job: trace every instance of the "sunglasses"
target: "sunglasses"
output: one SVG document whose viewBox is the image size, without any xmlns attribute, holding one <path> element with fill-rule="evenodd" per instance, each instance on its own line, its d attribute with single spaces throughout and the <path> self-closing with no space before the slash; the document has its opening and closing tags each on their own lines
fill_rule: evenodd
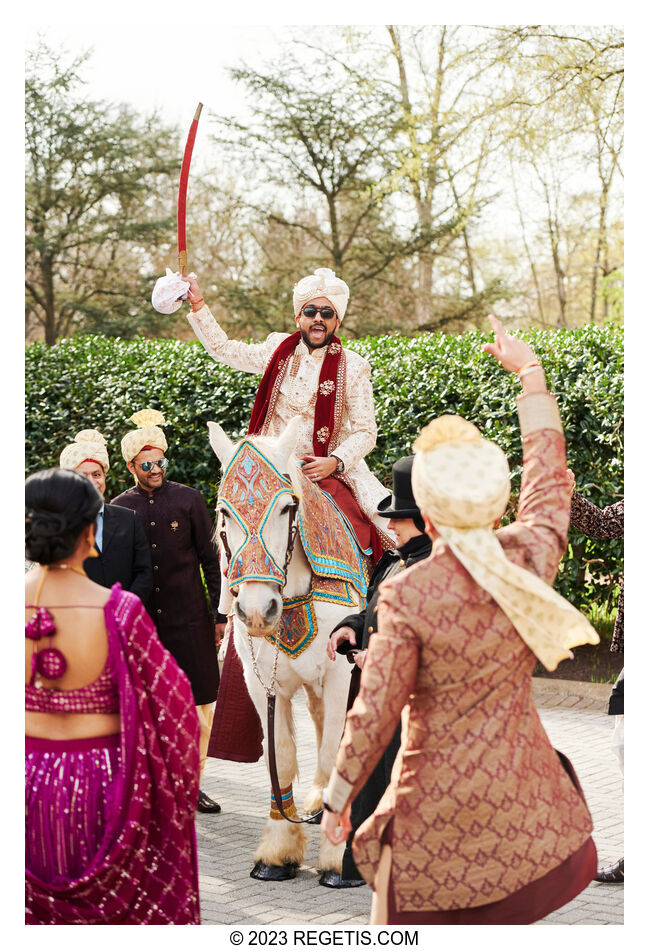
<svg viewBox="0 0 649 950">
<path fill-rule="evenodd" d="M 167 458 L 162 458 L 156 461 L 145 461 L 139 464 L 143 472 L 148 473 L 156 466 L 162 471 L 166 470 L 169 464 Z"/>
<path fill-rule="evenodd" d="M 309 319 L 314 319 L 319 312 L 323 320 L 329 320 L 337 316 L 336 312 L 329 306 L 320 307 L 315 305 L 307 305 L 302 310 L 302 314 Z"/>
</svg>

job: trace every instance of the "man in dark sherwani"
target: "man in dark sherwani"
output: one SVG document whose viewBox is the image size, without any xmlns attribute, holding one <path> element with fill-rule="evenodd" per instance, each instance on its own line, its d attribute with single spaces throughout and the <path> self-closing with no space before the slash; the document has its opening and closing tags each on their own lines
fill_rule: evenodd
<svg viewBox="0 0 649 950">
<path fill-rule="evenodd" d="M 130 472 L 135 476 L 136 485 L 113 500 L 113 504 L 134 510 L 141 520 L 149 543 L 153 570 L 153 588 L 145 606 L 156 626 L 160 639 L 189 678 L 201 727 L 200 747 L 202 779 L 219 680 L 217 656 L 217 641 L 223 634 L 226 617 L 218 612 L 221 578 L 217 545 L 214 541 L 214 526 L 203 496 L 194 488 L 166 479 L 168 461 L 164 456 L 168 444 L 159 425 L 164 423 L 163 415 L 153 410 L 144 410 L 130 418 L 140 427 L 127 433 L 122 442 L 122 452 Z M 197 807 L 200 812 L 217 813 L 221 807 L 200 790 Z M 210 612 L 201 577 L 201 567 L 211 602 Z"/>
</svg>

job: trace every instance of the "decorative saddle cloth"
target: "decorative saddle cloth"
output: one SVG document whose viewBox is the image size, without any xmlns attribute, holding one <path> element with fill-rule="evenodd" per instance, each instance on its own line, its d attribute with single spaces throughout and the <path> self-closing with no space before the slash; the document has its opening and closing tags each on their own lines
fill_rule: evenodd
<svg viewBox="0 0 649 950">
<path fill-rule="evenodd" d="M 367 553 L 360 549 L 349 521 L 330 496 L 300 472 L 294 487 L 301 501 L 297 517 L 298 528 L 304 551 L 313 572 L 311 591 L 306 596 L 284 600 L 282 616 L 277 633 L 265 638 L 274 645 L 278 639 L 280 649 L 291 658 L 302 653 L 318 633 L 314 601 L 324 601 L 337 603 L 361 610 L 365 603 L 369 574 Z"/>
<path fill-rule="evenodd" d="M 363 598 L 366 594 L 369 575 L 367 558 L 372 550 L 361 551 L 349 521 L 330 495 L 300 472 L 294 487 L 302 502 L 297 517 L 300 536 L 305 554 L 315 575 L 320 578 L 334 579 L 350 583 Z"/>
</svg>

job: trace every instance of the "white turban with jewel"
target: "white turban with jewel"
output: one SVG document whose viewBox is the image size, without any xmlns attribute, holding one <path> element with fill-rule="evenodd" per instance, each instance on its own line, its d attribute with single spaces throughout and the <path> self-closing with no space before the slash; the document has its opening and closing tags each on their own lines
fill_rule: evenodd
<svg viewBox="0 0 649 950">
<path fill-rule="evenodd" d="M 160 449 L 163 453 L 167 451 L 168 446 L 164 433 L 159 426 L 166 424 L 163 414 L 159 411 L 148 408 L 140 411 L 130 416 L 130 421 L 134 422 L 138 428 L 127 433 L 121 441 L 122 454 L 126 462 L 131 462 L 145 446 L 149 446 Z"/>
<path fill-rule="evenodd" d="M 477 583 L 490 594 L 507 616 L 523 640 L 548 670 L 553 671 L 561 660 L 573 656 L 570 648 L 586 643 L 596 644 L 600 640 L 592 626 L 580 612 L 535 574 L 513 563 L 508 559 L 495 534 L 494 524 L 504 513 L 510 493 L 510 473 L 506 456 L 496 444 L 484 438 L 476 427 L 459 416 L 446 415 L 434 420 L 421 431 L 413 446 L 415 454 L 412 471 L 413 493 L 422 513 L 428 517 L 441 537 Z"/>
<path fill-rule="evenodd" d="M 96 462 L 101 465 L 105 474 L 109 469 L 109 460 L 106 446 L 107 442 L 103 435 L 96 429 L 88 429 L 80 431 L 75 437 L 74 441 L 65 447 L 60 456 L 60 468 L 74 470 L 82 463 L 87 460 Z"/>
<path fill-rule="evenodd" d="M 330 301 L 337 314 L 338 318 L 342 321 L 347 307 L 350 293 L 348 285 L 342 279 L 336 278 L 334 271 L 327 268 L 318 268 L 313 274 L 303 278 L 294 286 L 293 297 L 294 312 L 296 316 L 309 301 L 319 297 L 325 297 Z"/>
</svg>

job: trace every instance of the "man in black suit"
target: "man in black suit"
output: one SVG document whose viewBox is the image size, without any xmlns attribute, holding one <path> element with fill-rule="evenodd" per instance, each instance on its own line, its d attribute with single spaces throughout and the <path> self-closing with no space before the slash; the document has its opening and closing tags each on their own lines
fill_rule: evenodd
<svg viewBox="0 0 649 950">
<path fill-rule="evenodd" d="M 84 569 L 89 578 L 99 584 L 109 588 L 118 581 L 124 590 L 130 590 L 145 603 L 151 592 L 153 574 L 149 545 L 141 522 L 134 511 L 115 505 L 102 504 L 95 526 L 95 544 L 98 555 L 85 559 Z M 106 487 L 106 472 L 110 469 L 105 438 L 96 430 L 82 430 L 71 444 L 65 447 L 60 458 L 60 467 L 78 471 L 93 482 L 103 497 Z"/>
</svg>

